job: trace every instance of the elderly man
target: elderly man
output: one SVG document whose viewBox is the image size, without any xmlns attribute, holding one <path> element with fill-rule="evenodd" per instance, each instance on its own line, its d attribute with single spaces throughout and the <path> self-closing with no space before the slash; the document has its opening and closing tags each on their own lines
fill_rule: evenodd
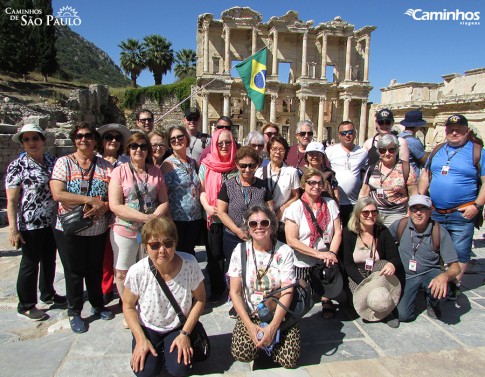
<svg viewBox="0 0 485 377">
<path fill-rule="evenodd" d="M 431 219 L 432 209 L 432 203 L 430 197 L 423 195 L 412 195 L 409 200 L 409 207 L 410 217 L 398 220 L 392 224 L 389 230 L 399 244 L 399 253 L 405 272 L 405 282 L 402 297 L 397 307 L 400 321 L 412 321 L 415 317 L 414 310 L 416 297 L 420 289 L 424 289 L 427 302 L 427 315 L 434 319 L 441 319 L 439 301 L 447 296 L 449 282 L 455 278 L 460 272 L 456 251 L 450 236 L 444 227 Z M 445 271 L 441 271 L 440 257 L 448 267 Z"/>
<path fill-rule="evenodd" d="M 369 165 L 373 165 L 377 163 L 380 159 L 380 155 L 377 149 L 377 143 L 381 136 L 391 133 L 391 130 L 394 124 L 394 119 L 392 111 L 388 109 L 381 109 L 376 115 L 376 126 L 377 134 L 373 137 L 366 140 L 363 147 L 368 151 L 368 161 Z M 408 145 L 405 139 L 398 137 L 399 145 L 399 159 L 403 161 L 409 161 L 409 150 Z"/>
<path fill-rule="evenodd" d="M 136 124 L 139 130 L 147 134 L 152 131 L 153 131 L 154 125 L 154 116 L 152 112 L 150 110 L 146 109 L 141 109 L 143 110 L 138 111 L 136 115 Z"/>
<path fill-rule="evenodd" d="M 297 123 L 295 135 L 297 139 L 297 144 L 290 147 L 286 160 L 287 165 L 297 168 L 306 165 L 305 157 L 305 153 L 307 145 L 312 141 L 314 133 L 314 127 L 313 123 L 309 120 L 304 120 Z"/>
<path fill-rule="evenodd" d="M 342 121 L 338 127 L 338 136 L 340 143 L 327 148 L 326 153 L 328 159 L 331 165 L 331 169 L 336 173 L 336 179 L 339 184 L 338 188 L 340 201 L 340 214 L 342 226 L 345 227 L 353 210 L 353 206 L 357 200 L 362 184 L 361 172 L 365 165 L 367 160 L 367 150 L 359 146 L 354 143 L 356 136 L 355 127 L 353 123 L 349 121 Z"/>
<path fill-rule="evenodd" d="M 418 187 L 419 193 L 423 194 L 429 191 L 434 207 L 433 218 L 445 227 L 450 234 L 456 249 L 461 272 L 457 277 L 456 287 L 452 285 L 452 289 L 449 298 L 453 300 L 460 294 L 459 286 L 471 257 L 471 250 L 476 218 L 483 209 L 485 198 L 485 152 L 480 145 L 469 140 L 469 134 L 468 121 L 463 115 L 455 114 L 448 118 L 445 124 L 446 143 L 438 145 L 431 154 L 425 167 L 422 171 Z"/>
<path fill-rule="evenodd" d="M 190 107 L 185 111 L 184 115 L 184 124 L 186 129 L 190 136 L 190 142 L 187 148 L 187 155 L 197 161 L 199 160 L 200 155 L 206 146 L 210 146 L 210 137 L 208 134 L 199 132 L 198 127 L 199 122 L 200 118 L 200 113 L 198 109 L 194 107 Z"/>
<path fill-rule="evenodd" d="M 417 110 L 406 112 L 404 120 L 399 123 L 405 127 L 404 131 L 399 134 L 399 136 L 407 141 L 410 153 L 409 160 L 417 175 L 419 177 L 421 169 L 425 164 L 429 155 L 429 152 L 425 152 L 424 147 L 420 140 L 416 137 L 416 133 L 426 125 L 426 121 L 422 117 L 422 111 Z"/>
</svg>

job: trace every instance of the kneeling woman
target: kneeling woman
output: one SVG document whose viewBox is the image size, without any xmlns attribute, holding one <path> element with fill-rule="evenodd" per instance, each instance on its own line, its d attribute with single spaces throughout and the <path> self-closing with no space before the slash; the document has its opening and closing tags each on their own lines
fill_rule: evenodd
<svg viewBox="0 0 485 377">
<path fill-rule="evenodd" d="M 149 256 L 131 267 L 126 276 L 123 298 L 123 310 L 125 318 L 133 334 L 133 351 L 131 363 L 136 376 L 158 376 L 164 367 L 170 375 L 185 376 L 189 374 L 193 352 L 189 336 L 203 311 L 205 300 L 204 278 L 196 259 L 191 254 L 175 251 L 177 240 L 177 229 L 172 220 L 162 217 L 149 220 L 142 228 L 142 242 Z M 151 268 L 163 278 L 187 319 L 186 324 L 181 323 L 177 314 L 162 290 Z"/>
<path fill-rule="evenodd" d="M 257 305 L 270 291 L 290 285 L 295 282 L 295 276 L 293 263 L 294 253 L 290 247 L 276 240 L 278 221 L 274 213 L 267 207 L 263 205 L 254 205 L 248 211 L 245 217 L 244 227 L 249 238 L 248 242 L 241 243 L 237 246 L 232 254 L 228 272 L 230 279 L 230 296 L 238 317 L 233 333 L 231 348 L 232 355 L 239 361 L 249 362 L 257 358 L 259 349 L 269 347 L 272 343 L 287 311 L 277 305 L 271 322 L 265 327 L 261 327 L 261 322 L 257 315 Z M 273 360 L 286 368 L 294 368 L 300 355 L 300 329 L 298 323 L 280 334 L 279 342 L 274 347 L 272 353 Z M 282 291 L 280 302 L 288 308 L 293 296 L 293 287 Z M 241 253 L 247 255 L 244 268 L 241 258 Z M 242 275 L 245 270 L 245 276 Z"/>
</svg>

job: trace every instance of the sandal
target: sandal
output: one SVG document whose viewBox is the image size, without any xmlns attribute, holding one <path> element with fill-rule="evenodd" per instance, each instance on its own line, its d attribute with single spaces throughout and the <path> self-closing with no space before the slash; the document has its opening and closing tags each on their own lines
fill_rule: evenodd
<svg viewBox="0 0 485 377">
<path fill-rule="evenodd" d="M 334 304 L 331 300 L 324 300 L 326 301 L 322 301 L 322 317 L 325 319 L 331 319 L 335 316 L 336 308 Z"/>
</svg>

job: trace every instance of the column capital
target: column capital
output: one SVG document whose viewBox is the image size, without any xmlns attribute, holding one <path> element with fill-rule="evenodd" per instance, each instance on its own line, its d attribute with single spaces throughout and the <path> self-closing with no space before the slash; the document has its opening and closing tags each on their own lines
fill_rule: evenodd
<svg viewBox="0 0 485 377">
<path fill-rule="evenodd" d="M 278 99 L 278 94 L 275 93 L 271 93 L 271 101 L 276 101 L 277 97 Z"/>
<path fill-rule="evenodd" d="M 367 105 L 368 101 L 368 99 L 362 99 L 361 102 L 362 100 L 362 105 Z"/>
<path fill-rule="evenodd" d="M 209 30 L 210 22 L 208 21 L 204 21 L 202 25 L 202 30 L 205 32 Z"/>
<path fill-rule="evenodd" d="M 352 98 L 350 97 L 344 97 L 344 102 L 349 103 L 351 102 Z"/>
<path fill-rule="evenodd" d="M 324 96 L 319 96 L 319 103 L 325 103 L 327 99 L 326 95 L 322 95 Z"/>
<path fill-rule="evenodd" d="M 231 98 L 231 97 L 230 93 L 223 93 L 223 98 L 226 100 Z"/>
</svg>

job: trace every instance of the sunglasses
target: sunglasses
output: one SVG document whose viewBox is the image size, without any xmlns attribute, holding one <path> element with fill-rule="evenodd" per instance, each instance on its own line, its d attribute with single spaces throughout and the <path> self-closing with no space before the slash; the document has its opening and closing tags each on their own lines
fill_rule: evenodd
<svg viewBox="0 0 485 377">
<path fill-rule="evenodd" d="M 196 117 L 192 117 L 188 116 L 190 117 L 186 117 L 186 120 L 189 122 L 198 122 L 199 120 L 200 119 Z"/>
<path fill-rule="evenodd" d="M 108 141 L 112 141 L 114 140 L 118 142 L 122 142 L 122 136 L 120 135 L 105 134 L 103 137 L 104 140 Z"/>
<path fill-rule="evenodd" d="M 286 152 L 287 151 L 283 148 L 280 148 L 274 147 L 270 149 L 271 152 L 276 153 L 280 153 L 282 154 Z"/>
<path fill-rule="evenodd" d="M 265 132 L 264 134 L 269 138 L 278 134 L 277 132 Z"/>
<path fill-rule="evenodd" d="M 159 250 L 162 246 L 166 249 L 169 249 L 174 247 L 175 245 L 175 241 L 173 240 L 166 240 L 163 242 L 151 242 L 147 243 L 151 250 Z"/>
<path fill-rule="evenodd" d="M 185 135 L 181 134 L 183 135 L 178 135 L 170 138 L 169 140 L 171 144 L 175 144 L 177 142 L 181 142 L 186 139 Z"/>
<path fill-rule="evenodd" d="M 41 140 L 42 139 L 38 136 L 33 136 L 32 138 L 24 137 L 21 139 L 21 142 L 29 143 L 27 142 L 32 141 L 37 142 Z"/>
<path fill-rule="evenodd" d="M 427 210 L 430 210 L 430 208 L 423 206 L 412 206 L 411 208 L 410 206 L 410 211 L 414 213 L 417 213 L 419 210 L 419 212 L 423 212 Z"/>
<path fill-rule="evenodd" d="M 153 118 L 145 118 L 141 119 L 138 119 L 138 121 L 143 123 L 148 122 L 152 122 L 153 120 Z"/>
<path fill-rule="evenodd" d="M 300 132 L 297 134 L 301 137 L 310 136 L 308 137 L 313 137 L 314 133 L 311 131 L 309 132 Z"/>
<path fill-rule="evenodd" d="M 354 135 L 355 131 L 353 130 L 348 130 L 346 131 L 340 131 L 339 133 L 341 136 Z"/>
<path fill-rule="evenodd" d="M 257 167 L 257 163 L 242 163 L 238 164 L 238 165 L 240 169 L 244 169 L 248 168 L 251 169 L 255 169 Z"/>
<path fill-rule="evenodd" d="M 264 144 L 249 144 L 251 148 L 252 147 L 253 149 L 257 149 L 265 147 L 264 146 Z"/>
<path fill-rule="evenodd" d="M 222 147 L 231 145 L 232 142 L 230 141 L 219 141 L 221 142 L 217 142 L 218 147 Z"/>
<path fill-rule="evenodd" d="M 390 120 L 379 120 L 378 119 L 377 124 L 383 126 L 381 125 L 385 125 L 388 126 L 392 124 L 392 121 Z"/>
<path fill-rule="evenodd" d="M 380 154 L 385 154 L 387 152 L 391 153 L 389 154 L 393 154 L 395 153 L 397 149 L 394 147 L 392 148 L 380 148 L 378 149 Z"/>
<path fill-rule="evenodd" d="M 312 186 L 318 185 L 318 187 L 322 187 L 324 186 L 324 182 L 323 181 L 307 180 L 306 182 L 309 186 L 314 187 Z"/>
<path fill-rule="evenodd" d="M 258 226 L 264 229 L 268 228 L 270 226 L 271 222 L 269 219 L 263 219 L 265 220 L 257 221 L 254 220 L 248 221 L 248 225 L 249 229 L 257 229 L 258 227 Z"/>
<path fill-rule="evenodd" d="M 86 133 L 78 133 L 75 135 L 75 139 L 78 140 L 82 140 L 80 139 L 85 138 L 87 140 L 92 140 L 94 138 L 94 134 L 90 132 Z"/>
<path fill-rule="evenodd" d="M 164 144 L 151 144 L 153 150 L 154 149 L 159 149 L 166 148 Z"/>
<path fill-rule="evenodd" d="M 377 210 L 365 210 L 361 211 L 361 214 L 365 217 L 369 217 L 370 215 L 375 216 L 377 216 L 378 212 Z"/>
<path fill-rule="evenodd" d="M 217 125 L 216 127 L 218 130 L 223 129 L 231 131 L 232 129 L 232 127 L 230 126 L 221 125 Z"/>
<path fill-rule="evenodd" d="M 147 151 L 149 149 L 148 144 L 141 144 L 133 143 L 129 145 L 129 149 L 132 149 L 130 150 L 135 151 L 139 148 L 143 151 Z"/>
</svg>

